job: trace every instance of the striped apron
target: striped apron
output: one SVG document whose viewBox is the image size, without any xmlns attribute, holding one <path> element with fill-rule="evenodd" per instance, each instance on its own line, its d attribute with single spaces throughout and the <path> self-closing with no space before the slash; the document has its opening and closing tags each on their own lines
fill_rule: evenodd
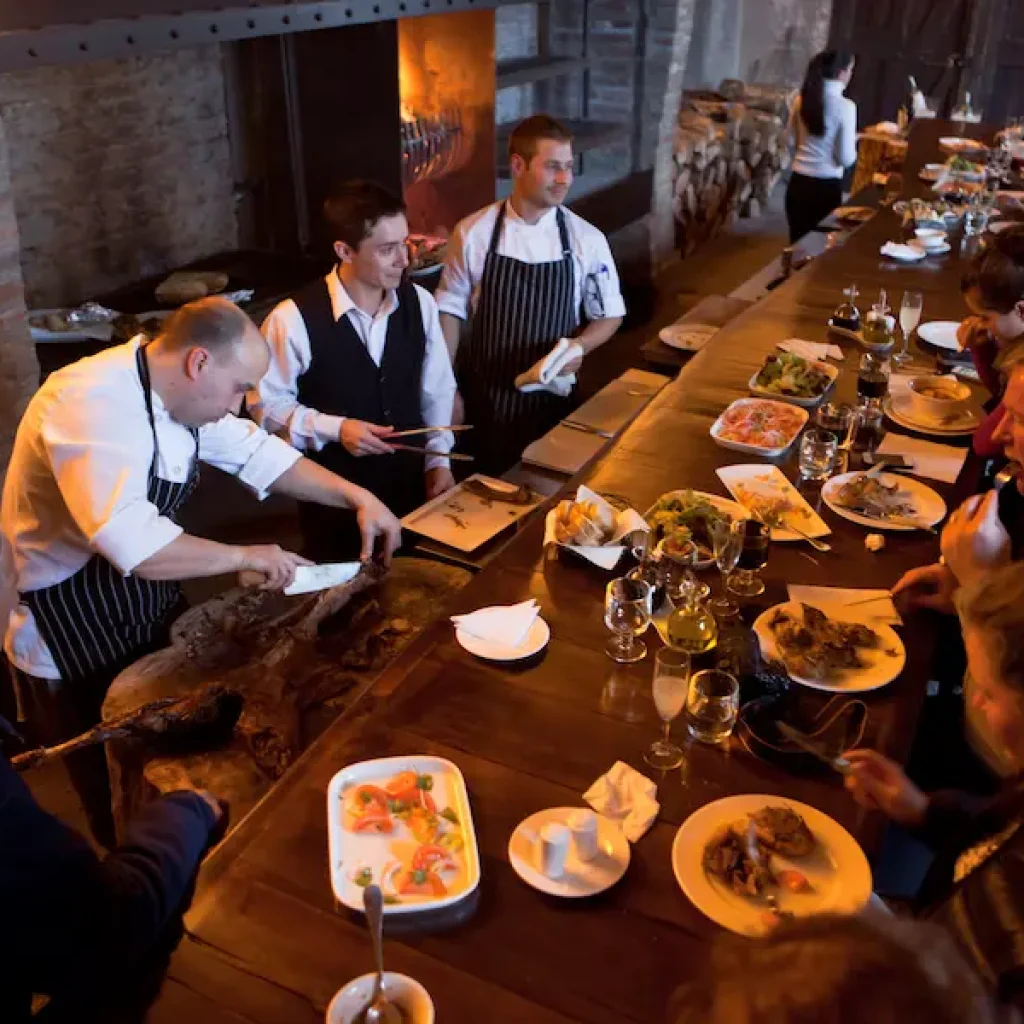
<svg viewBox="0 0 1024 1024">
<path fill-rule="evenodd" d="M 514 387 L 514 379 L 548 354 L 560 338 L 573 335 L 580 321 L 575 304 L 575 268 L 563 209 L 555 211 L 562 248 L 561 260 L 531 264 L 498 253 L 507 204 L 500 205 L 482 271 L 478 303 L 469 339 L 458 352 L 458 379 L 466 410 L 466 422 L 474 425 L 470 442 L 479 470 L 498 475 L 519 460 L 525 447 L 552 428 L 572 410 L 573 400 L 542 391 L 524 394 Z"/>
<path fill-rule="evenodd" d="M 116 674 L 143 655 L 166 644 L 169 623 L 181 600 L 180 585 L 175 581 L 150 581 L 133 575 L 125 576 L 103 556 L 95 554 L 78 572 L 58 584 L 21 594 L 21 599 L 30 609 L 64 682 L 97 682 L 104 691 Z M 185 482 L 178 483 L 161 479 L 157 472 L 159 448 L 153 410 L 149 369 L 144 347 L 140 346 L 135 356 L 155 448 L 148 476 L 148 500 L 155 505 L 161 515 L 173 519 L 198 482 L 198 430 L 189 428 L 197 446 Z"/>
</svg>

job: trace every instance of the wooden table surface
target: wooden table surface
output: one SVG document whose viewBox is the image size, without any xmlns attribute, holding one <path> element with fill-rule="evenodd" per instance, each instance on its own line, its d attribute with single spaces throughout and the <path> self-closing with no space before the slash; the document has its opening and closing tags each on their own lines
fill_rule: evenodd
<svg viewBox="0 0 1024 1024">
<path fill-rule="evenodd" d="M 642 755 L 659 730 L 650 692 L 652 661 L 617 667 L 604 655 L 603 591 L 610 574 L 566 556 L 546 556 L 541 547 L 543 524 L 539 516 L 458 595 L 449 613 L 535 597 L 553 633 L 542 659 L 515 672 L 480 662 L 458 647 L 444 615 L 393 665 L 347 716 L 336 721 L 208 861 L 181 946 L 149 1020 L 294 1024 L 319 1021 L 336 990 L 372 967 L 371 948 L 362 918 L 335 907 L 328 878 L 325 790 L 333 774 L 356 759 L 425 752 L 455 760 L 467 778 L 482 858 L 483 880 L 477 895 L 446 918 L 401 931 L 388 925 L 386 965 L 417 978 L 431 992 L 441 1024 L 657 1021 L 663 1019 L 667 1000 L 717 929 L 684 898 L 673 877 L 669 851 L 678 826 L 693 811 L 718 797 L 745 792 L 783 794 L 809 802 L 836 818 L 872 852 L 882 824 L 848 800 L 836 775 L 798 776 L 755 759 L 736 745 L 727 750 L 692 745 L 684 769 L 659 780 L 660 817 L 634 848 L 631 866 L 622 882 L 592 900 L 563 901 L 539 894 L 518 880 L 506 858 L 508 839 L 518 821 L 545 807 L 582 804 L 580 794 L 618 759 L 645 771 Z M 841 298 L 841 287 L 855 281 L 865 296 L 884 286 L 897 307 L 902 289 L 923 290 L 925 319 L 959 319 L 964 313 L 957 287 L 963 264 L 957 253 L 905 267 L 879 257 L 879 247 L 899 230 L 895 214 L 886 210 L 725 328 L 656 399 L 587 477 L 592 486 L 626 496 L 641 511 L 669 488 L 692 487 L 724 493 L 714 469 L 746 459 L 715 445 L 707 431 L 727 403 L 745 394 L 748 378 L 778 341 L 793 336 L 824 341 L 824 322 Z M 936 539 L 926 534 L 891 534 L 884 554 L 866 554 L 863 529 L 826 512 L 834 551 L 811 564 L 804 545 L 774 545 L 765 575 L 769 590 L 752 612 L 784 598 L 786 582 L 887 588 L 908 568 L 935 559 Z M 914 618 L 902 632 L 909 653 L 905 673 L 891 685 L 865 697 L 870 711 L 866 742 L 898 758 L 906 757 L 920 711 L 932 656 L 933 621 Z M 935 158 L 935 141 L 947 126 L 924 123 L 911 142 L 910 166 Z M 857 353 L 850 345 L 837 389 L 844 400 L 854 397 Z M 908 188 L 918 189 L 908 164 Z"/>
</svg>

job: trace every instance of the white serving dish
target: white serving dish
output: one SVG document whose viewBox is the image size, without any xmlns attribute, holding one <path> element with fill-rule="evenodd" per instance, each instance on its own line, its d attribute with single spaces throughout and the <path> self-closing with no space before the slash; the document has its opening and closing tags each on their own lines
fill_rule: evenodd
<svg viewBox="0 0 1024 1024">
<path fill-rule="evenodd" d="M 741 507 L 745 509 L 742 492 L 747 491 L 756 498 L 775 499 L 783 498 L 803 513 L 788 517 L 805 535 L 817 538 L 829 535 L 831 531 L 828 525 L 814 510 L 799 491 L 777 466 L 745 465 L 719 467 L 716 473 Z M 805 539 L 798 534 L 784 527 L 778 527 L 771 530 L 771 540 L 780 542 L 799 541 Z"/>
<path fill-rule="evenodd" d="M 757 386 L 756 382 L 760 369 L 750 378 L 749 385 L 751 393 L 759 397 L 782 402 L 806 408 L 812 408 L 820 404 L 834 384 L 839 374 L 839 369 L 831 364 L 816 360 L 806 360 L 822 370 L 828 375 L 830 382 L 820 395 L 812 397 L 804 397 L 784 395 Z"/>
<path fill-rule="evenodd" d="M 912 414 L 922 419 L 941 421 L 965 409 L 972 398 L 972 391 L 967 385 L 951 376 L 933 374 L 915 377 L 909 383 L 907 393 L 909 397 Z M 949 399 L 938 399 L 921 393 L 920 388 L 929 386 L 938 388 L 950 394 Z"/>
<path fill-rule="evenodd" d="M 432 776 L 434 785 L 430 791 L 439 811 L 451 806 L 459 820 L 464 845 L 461 855 L 462 866 L 451 881 L 447 895 L 436 897 L 404 896 L 396 903 L 386 901 L 382 911 L 387 915 L 400 915 L 440 909 L 461 901 L 479 886 L 481 874 L 479 852 L 465 780 L 459 768 L 451 761 L 438 757 L 409 755 L 363 761 L 346 766 L 331 779 L 327 791 L 327 806 L 330 878 L 334 895 L 339 902 L 353 910 L 362 911 L 364 890 L 352 877 L 365 867 L 372 869 L 372 883 L 380 884 L 387 898 L 388 888 L 381 880 L 386 864 L 410 859 L 419 844 L 403 824 L 393 835 L 356 833 L 344 828 L 344 793 L 353 786 L 364 784 L 383 785 L 401 771 L 411 771 Z"/>
<path fill-rule="evenodd" d="M 403 1011 L 405 1024 L 433 1024 L 435 1017 L 434 1005 L 427 991 L 420 983 L 406 975 L 384 970 L 382 988 L 386 997 Z M 326 1024 L 355 1024 L 372 995 L 376 974 L 372 973 L 357 978 L 350 982 L 334 996 L 327 1010 Z"/>
<path fill-rule="evenodd" d="M 710 428 L 710 436 L 719 444 L 728 449 L 769 458 L 780 457 L 787 452 L 809 420 L 808 410 L 775 399 L 755 398 L 740 398 L 731 403 Z M 787 442 L 782 446 L 770 448 L 723 438 L 720 434 L 725 427 L 724 420 L 728 413 L 738 407 L 757 403 L 779 406 L 788 415 L 795 413 L 801 422 Z"/>
</svg>

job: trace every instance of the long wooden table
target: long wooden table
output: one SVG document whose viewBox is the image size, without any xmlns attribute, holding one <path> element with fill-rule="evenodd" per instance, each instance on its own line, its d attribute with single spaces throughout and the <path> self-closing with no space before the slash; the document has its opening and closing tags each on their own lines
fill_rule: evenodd
<svg viewBox="0 0 1024 1024">
<path fill-rule="evenodd" d="M 325 792 L 333 773 L 358 759 L 410 753 L 442 754 L 459 764 L 468 781 L 483 863 L 480 892 L 453 915 L 404 931 L 388 924 L 387 966 L 415 977 L 431 992 L 442 1024 L 654 1021 L 662 1018 L 666 1002 L 716 928 L 689 903 L 674 881 L 669 852 L 678 824 L 706 802 L 737 792 L 784 794 L 816 805 L 850 829 L 871 852 L 882 824 L 848 800 L 836 775 L 798 777 L 733 747 L 727 750 L 692 746 L 685 767 L 659 781 L 660 818 L 636 845 L 626 878 L 600 897 L 572 903 L 543 896 L 521 883 L 506 860 L 509 836 L 520 819 L 544 807 L 581 804 L 581 792 L 618 759 L 645 770 L 642 754 L 659 727 L 650 694 L 652 661 L 617 667 L 604 655 L 603 593 L 609 574 L 569 557 L 545 555 L 539 517 L 463 590 L 446 614 L 535 596 L 553 635 L 543 659 L 517 671 L 479 662 L 458 647 L 444 615 L 392 666 L 347 716 L 333 725 L 210 859 L 187 923 L 188 930 L 149 1020 L 297 1024 L 319 1021 L 335 990 L 372 967 L 370 944 L 361 918 L 334 906 L 328 877 Z M 694 487 L 723 493 L 714 469 L 744 459 L 715 445 L 707 430 L 728 402 L 746 393 L 747 381 L 766 353 L 787 336 L 824 340 L 824 321 L 854 281 L 865 296 L 884 286 L 897 306 L 902 289 L 923 290 L 925 319 L 959 318 L 962 259 L 956 253 L 909 267 L 880 258 L 878 248 L 898 231 L 897 216 L 884 209 L 838 249 L 827 253 L 720 332 L 587 475 L 589 485 L 625 496 L 641 511 L 669 488 Z M 866 554 L 863 529 L 827 513 L 834 551 L 812 565 L 805 545 L 774 545 L 759 608 L 785 598 L 785 582 L 882 587 L 936 555 L 936 540 L 925 533 L 891 534 L 884 554 Z M 934 622 L 914 618 L 903 631 L 908 653 L 907 669 L 895 683 L 866 698 L 870 711 L 867 742 L 900 759 L 908 753 L 929 676 Z M 934 158 L 939 123 L 920 128 L 912 143 L 910 165 Z M 854 397 L 857 353 L 850 345 L 838 388 L 842 399 Z"/>
</svg>

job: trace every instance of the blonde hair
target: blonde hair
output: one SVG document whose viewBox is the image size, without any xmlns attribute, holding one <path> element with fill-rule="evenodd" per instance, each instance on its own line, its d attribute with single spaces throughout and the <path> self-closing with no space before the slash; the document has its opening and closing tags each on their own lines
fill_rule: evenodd
<svg viewBox="0 0 1024 1024">
<path fill-rule="evenodd" d="M 978 630 L 985 636 L 993 667 L 1000 681 L 1024 694 L 1024 575 L 1024 563 L 1016 562 L 987 573 L 978 583 L 957 593 L 956 600 L 957 609 L 966 624 Z"/>
</svg>

